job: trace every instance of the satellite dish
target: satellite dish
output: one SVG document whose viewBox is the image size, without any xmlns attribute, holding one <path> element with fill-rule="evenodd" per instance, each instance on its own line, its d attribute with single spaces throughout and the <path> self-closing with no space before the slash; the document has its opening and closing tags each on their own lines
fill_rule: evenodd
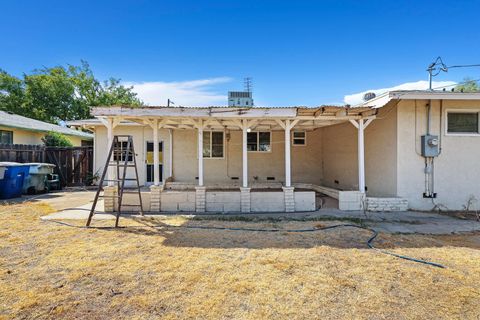
<svg viewBox="0 0 480 320">
<path fill-rule="evenodd" d="M 376 94 L 372 92 L 368 92 L 364 94 L 363 99 L 365 102 L 375 98 L 376 96 Z"/>
</svg>

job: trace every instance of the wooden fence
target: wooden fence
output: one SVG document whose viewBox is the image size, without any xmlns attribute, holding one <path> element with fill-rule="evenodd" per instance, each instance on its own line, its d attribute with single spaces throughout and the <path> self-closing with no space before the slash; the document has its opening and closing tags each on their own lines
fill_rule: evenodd
<svg viewBox="0 0 480 320">
<path fill-rule="evenodd" d="M 73 147 L 47 147 L 40 145 L 0 144 L 0 161 L 17 162 L 21 163 L 38 162 L 50 163 L 56 165 L 55 172 L 60 178 L 62 186 L 83 186 L 91 183 L 93 172 L 93 147 L 89 146 Z"/>
<path fill-rule="evenodd" d="M 12 144 L 0 144 L 0 161 L 15 162 L 23 163 L 34 162 L 45 162 L 45 146 L 41 145 L 34 145 Z"/>
</svg>

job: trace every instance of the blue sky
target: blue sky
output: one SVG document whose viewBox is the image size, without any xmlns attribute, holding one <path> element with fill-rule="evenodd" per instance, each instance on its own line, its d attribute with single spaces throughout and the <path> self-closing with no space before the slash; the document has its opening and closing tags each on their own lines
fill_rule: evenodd
<svg viewBox="0 0 480 320">
<path fill-rule="evenodd" d="M 243 89 L 243 76 L 253 77 L 255 101 L 257 105 L 315 105 L 344 102 L 345 95 L 427 79 L 426 66 L 438 56 L 442 56 L 446 64 L 467 64 L 480 63 L 480 26 L 479 22 L 480 1 L 251 1 L 81 1 L 5 1 L 1 2 L 0 68 L 17 76 L 42 66 L 77 64 L 82 59 L 88 61 L 98 78 L 103 79 L 113 76 L 135 85 L 142 98 L 157 105 L 169 97 L 181 105 L 225 104 L 227 90 Z M 465 75 L 480 79 L 480 68 L 452 70 L 437 77 L 438 81 L 461 81 Z"/>
</svg>

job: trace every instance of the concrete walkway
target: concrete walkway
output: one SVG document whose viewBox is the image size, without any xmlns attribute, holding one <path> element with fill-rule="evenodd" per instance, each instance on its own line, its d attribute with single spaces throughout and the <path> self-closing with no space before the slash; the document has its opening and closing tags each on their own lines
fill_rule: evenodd
<svg viewBox="0 0 480 320">
<path fill-rule="evenodd" d="M 330 209 L 326 210 L 320 210 L 310 214 L 306 214 L 305 217 L 351 219 L 349 218 L 360 219 L 365 224 L 379 231 L 391 233 L 411 233 L 434 234 L 445 234 L 467 232 L 480 231 L 480 222 L 473 220 L 465 220 L 435 213 L 418 212 L 414 211 L 392 212 L 369 212 L 365 213 L 362 211 L 342 211 L 335 209 Z"/>
<path fill-rule="evenodd" d="M 87 204 L 80 206 L 72 208 L 67 208 L 63 210 L 56 212 L 52 214 L 41 217 L 42 220 L 86 220 L 88 217 L 93 203 L 87 203 Z M 115 219 L 115 216 L 113 214 L 105 213 L 104 210 L 104 201 L 100 199 L 97 203 L 96 210 L 94 217 L 96 220 L 100 220 Z"/>
</svg>

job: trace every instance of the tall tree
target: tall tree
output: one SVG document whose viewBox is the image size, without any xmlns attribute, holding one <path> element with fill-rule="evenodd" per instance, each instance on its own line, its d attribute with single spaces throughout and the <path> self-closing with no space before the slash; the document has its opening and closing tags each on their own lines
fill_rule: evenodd
<svg viewBox="0 0 480 320">
<path fill-rule="evenodd" d="M 35 70 L 33 74 L 24 76 L 25 88 L 25 102 L 27 106 L 31 111 L 34 118 L 44 121 L 56 123 L 60 120 L 66 120 L 77 119 L 76 107 L 75 104 L 79 102 L 75 94 L 75 84 L 69 76 L 68 71 L 61 67 L 54 67 Z"/>
<path fill-rule="evenodd" d="M 25 95 L 24 88 L 24 84 L 22 80 L 16 77 L 9 75 L 7 72 L 0 69 L 0 110 L 6 111 L 10 111 L 24 116 L 27 112 L 24 107 Z"/>
<path fill-rule="evenodd" d="M 90 117 L 90 107 L 95 106 L 125 105 L 138 106 L 143 104 L 131 87 L 122 86 L 119 79 L 112 78 L 102 83 L 95 78 L 93 72 L 87 62 L 83 61 L 79 66 L 70 65 L 66 67 L 60 66 L 38 69 L 29 75 L 25 74 L 22 80 L 0 70 L 0 109 L 9 111 L 44 121 L 56 123 L 62 120 L 72 120 Z"/>
<path fill-rule="evenodd" d="M 467 77 L 465 78 L 464 78 L 463 82 L 455 87 L 455 91 L 468 92 L 480 92 L 480 87 L 478 83 L 479 82 L 468 77 Z"/>
</svg>

